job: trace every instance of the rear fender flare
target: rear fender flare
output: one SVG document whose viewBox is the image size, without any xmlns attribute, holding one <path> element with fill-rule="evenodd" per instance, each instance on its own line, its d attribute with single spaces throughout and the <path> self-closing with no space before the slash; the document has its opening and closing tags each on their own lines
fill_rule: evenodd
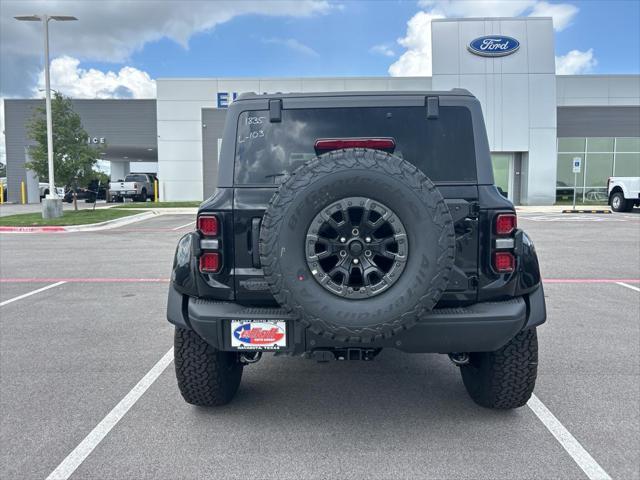
<svg viewBox="0 0 640 480">
<path fill-rule="evenodd" d="M 197 278 L 197 267 L 196 260 L 199 255 L 200 246 L 198 234 L 194 232 L 190 232 L 183 236 L 179 241 L 175 251 L 171 277 L 171 282 L 174 288 L 180 293 L 185 295 L 198 297 Z"/>
<path fill-rule="evenodd" d="M 530 237 L 522 230 L 516 231 L 515 241 L 516 247 L 515 252 L 519 259 L 518 266 L 518 274 L 515 295 L 520 296 L 533 292 L 541 283 L 541 277 L 538 259 L 534 244 Z"/>
</svg>

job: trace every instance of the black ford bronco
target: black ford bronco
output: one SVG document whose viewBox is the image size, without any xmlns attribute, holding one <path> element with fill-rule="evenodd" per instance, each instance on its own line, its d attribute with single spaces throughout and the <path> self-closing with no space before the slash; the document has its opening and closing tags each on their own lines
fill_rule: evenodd
<svg viewBox="0 0 640 480">
<path fill-rule="evenodd" d="M 196 230 L 180 239 L 175 256 L 168 301 L 167 319 L 175 326 L 175 366 L 179 389 L 187 402 L 207 407 L 228 403 L 238 390 L 244 366 L 258 361 L 263 353 L 302 355 L 318 360 L 371 360 L 385 347 L 412 353 L 444 353 L 461 369 L 463 383 L 473 400 L 484 407 L 507 409 L 523 406 L 533 393 L 537 370 L 537 327 L 546 320 L 546 309 L 537 256 L 531 239 L 517 226 L 515 207 L 496 189 L 480 104 L 468 91 L 456 89 L 446 92 L 317 93 L 313 94 L 241 95 L 228 109 L 218 171 L 218 188 L 199 208 Z"/>
</svg>

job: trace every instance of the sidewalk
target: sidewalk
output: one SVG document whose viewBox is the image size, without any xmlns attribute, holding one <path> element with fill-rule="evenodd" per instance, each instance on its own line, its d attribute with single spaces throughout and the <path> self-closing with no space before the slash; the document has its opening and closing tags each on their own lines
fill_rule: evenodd
<svg viewBox="0 0 640 480">
<path fill-rule="evenodd" d="M 43 211 L 41 203 L 25 204 L 25 205 L 13 203 L 0 204 L 0 217 L 18 214 L 29 213 L 34 213 Z M 93 209 L 93 203 L 87 203 L 82 200 L 77 202 L 78 210 Z M 70 211 L 74 209 L 73 204 L 69 203 L 63 202 L 63 211 Z M 108 205 L 104 202 L 99 201 L 96 205 L 96 208 L 104 208 Z"/>
<path fill-rule="evenodd" d="M 568 210 L 572 209 L 572 205 L 545 205 L 543 206 L 516 206 L 516 211 L 524 213 L 562 213 L 563 210 Z M 605 205 L 587 205 L 577 204 L 575 209 L 582 210 L 610 210 L 609 206 Z"/>
</svg>

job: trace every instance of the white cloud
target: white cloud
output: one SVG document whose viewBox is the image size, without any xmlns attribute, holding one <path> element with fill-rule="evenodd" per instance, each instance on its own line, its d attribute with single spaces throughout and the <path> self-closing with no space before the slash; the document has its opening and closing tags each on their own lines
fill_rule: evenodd
<svg viewBox="0 0 640 480">
<path fill-rule="evenodd" d="M 525 15 L 532 16 L 553 16 L 554 29 L 558 31 L 562 30 L 568 26 L 578 12 L 578 8 L 570 4 L 551 4 L 542 0 L 420 0 L 419 5 L 426 10 L 416 13 L 407 23 L 407 31 L 405 36 L 397 40 L 406 50 L 397 61 L 390 65 L 388 71 L 391 76 L 430 76 L 432 71 L 431 44 L 431 21 L 438 18 L 453 17 L 512 17 Z"/>
<path fill-rule="evenodd" d="M 579 9 L 574 5 L 570 4 L 551 4 L 545 1 L 538 1 L 533 7 L 529 15 L 532 17 L 552 17 L 555 31 L 563 31 L 571 22 L 578 12 Z"/>
<path fill-rule="evenodd" d="M 302 54 L 310 56 L 318 56 L 318 54 L 315 50 L 308 46 L 295 39 L 291 38 L 284 39 L 280 38 L 270 38 L 266 39 L 263 39 L 263 42 L 269 44 L 282 45 L 289 49 Z"/>
<path fill-rule="evenodd" d="M 586 51 L 574 50 L 569 51 L 566 55 L 555 57 L 556 69 L 556 74 L 561 75 L 567 75 L 582 74 L 591 72 L 597 64 L 597 60 L 594 55 L 592 48 Z"/>
<path fill-rule="evenodd" d="M 407 24 L 407 32 L 405 37 L 398 39 L 398 43 L 408 50 L 401 55 L 399 59 L 390 66 L 388 70 L 390 75 L 395 76 L 430 76 L 432 65 L 431 36 L 431 23 L 433 19 L 444 17 L 440 14 L 435 14 L 422 11 L 412 17 Z"/>
<path fill-rule="evenodd" d="M 95 69 L 80 69 L 80 60 L 67 56 L 54 59 L 51 63 L 50 71 L 52 88 L 67 96 L 74 98 L 156 98 L 156 85 L 155 80 L 151 79 L 148 73 L 129 66 L 123 67 L 117 72 L 110 71 L 105 72 Z M 34 96 L 43 96 L 39 90 L 44 89 L 44 76 L 43 72 L 39 75 L 38 87 L 33 90 Z"/>
<path fill-rule="evenodd" d="M 2 0 L 2 15 L 0 19 L 0 52 L 1 88 L 3 94 L 26 94 L 33 84 L 41 67 L 42 43 L 42 24 L 34 22 L 17 22 L 12 16 L 43 12 L 74 15 L 80 20 L 75 22 L 50 22 L 51 57 L 66 55 L 83 60 L 97 60 L 103 62 L 127 62 L 131 54 L 142 49 L 145 44 L 167 37 L 187 49 L 190 38 L 196 33 L 208 31 L 238 16 L 252 14 L 268 16 L 307 17 L 324 14 L 334 8 L 327 0 L 280 0 L 276 1 L 254 0 L 235 1 L 231 0 L 209 1 L 194 0 L 172 1 L 162 0 L 112 1 L 64 0 Z"/>
<path fill-rule="evenodd" d="M 95 69 L 86 69 L 80 68 L 80 59 L 64 56 L 52 60 L 50 68 L 51 82 L 51 87 L 62 94 L 74 98 L 156 98 L 156 82 L 145 72 L 130 66 L 123 67 L 117 72 L 109 71 L 105 72 Z M 6 164 L 6 148 L 4 132 L 4 98 L 0 98 L 0 162 Z M 44 97 L 44 72 L 40 71 L 37 85 L 31 93 L 33 97 Z"/>
<path fill-rule="evenodd" d="M 432 10 L 448 17 L 491 17 L 504 16 L 509 17 L 521 15 L 535 4 L 537 0 L 423 0 L 418 3 L 421 7 Z"/>
<path fill-rule="evenodd" d="M 390 45 L 386 44 L 379 44 L 372 47 L 371 46 L 370 53 L 372 53 L 377 54 L 389 57 L 394 57 L 396 54 L 394 50 L 392 49 Z"/>
</svg>

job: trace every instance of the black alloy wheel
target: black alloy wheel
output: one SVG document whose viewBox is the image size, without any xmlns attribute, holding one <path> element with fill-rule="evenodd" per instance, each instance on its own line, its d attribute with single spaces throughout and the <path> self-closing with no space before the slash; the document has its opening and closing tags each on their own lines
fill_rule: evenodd
<svg viewBox="0 0 640 480">
<path fill-rule="evenodd" d="M 327 290 L 342 297 L 352 299 L 369 298 L 379 294 L 390 287 L 400 278 L 408 259 L 408 243 L 405 227 L 397 215 L 388 207 L 379 201 L 365 197 L 348 197 L 335 202 L 328 207 L 321 210 L 312 221 L 306 236 L 306 258 L 309 269 L 316 280 Z"/>
</svg>

